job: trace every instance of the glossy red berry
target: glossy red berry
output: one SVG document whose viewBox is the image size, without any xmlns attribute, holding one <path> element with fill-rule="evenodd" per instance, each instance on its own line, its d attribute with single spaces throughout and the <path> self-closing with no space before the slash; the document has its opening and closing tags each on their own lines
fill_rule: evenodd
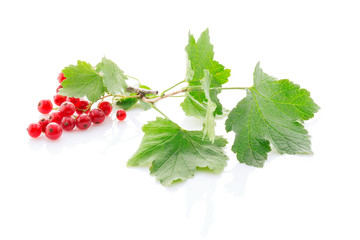
<svg viewBox="0 0 360 240">
<path fill-rule="evenodd" d="M 45 132 L 46 126 L 51 122 L 50 119 L 44 118 L 43 118 L 39 120 L 38 124 L 40 125 L 42 133 L 43 132 Z"/>
<path fill-rule="evenodd" d="M 62 134 L 62 128 L 56 123 L 49 123 L 46 127 L 45 134 L 49 139 L 54 140 L 58 139 Z"/>
<path fill-rule="evenodd" d="M 53 97 L 54 103 L 58 106 L 59 106 L 68 99 L 66 98 L 68 97 L 61 95 L 57 94 Z"/>
<path fill-rule="evenodd" d="M 118 110 L 116 114 L 116 116 L 119 121 L 123 121 L 126 117 L 126 112 L 123 110 Z"/>
<path fill-rule="evenodd" d="M 112 112 L 112 108 L 113 108 L 110 102 L 104 101 L 102 102 L 98 105 L 98 108 L 102 110 L 105 114 L 105 116 L 107 116 Z"/>
<path fill-rule="evenodd" d="M 62 72 L 58 75 L 58 78 L 57 78 L 60 84 L 62 83 L 62 81 L 66 79 L 66 78 Z"/>
<path fill-rule="evenodd" d="M 53 107 L 53 105 L 51 101 L 49 100 L 40 100 L 38 104 L 38 108 L 39 112 L 43 114 L 47 114 L 52 111 Z"/>
<path fill-rule="evenodd" d="M 75 119 L 71 117 L 64 117 L 61 122 L 61 126 L 64 130 L 69 131 L 73 130 L 76 124 L 75 123 Z"/>
<path fill-rule="evenodd" d="M 102 123 L 105 119 L 105 113 L 100 109 L 92 109 L 89 114 L 89 115 L 91 119 L 94 124 L 98 124 Z"/>
<path fill-rule="evenodd" d="M 37 138 L 41 134 L 42 130 L 40 124 L 36 123 L 31 123 L 28 127 L 27 129 L 29 136 L 33 138 Z"/>
<path fill-rule="evenodd" d="M 65 117 L 69 117 L 74 114 L 76 109 L 74 104 L 70 102 L 66 101 L 64 102 L 60 105 L 59 111 L 63 114 L 62 115 Z"/>
<path fill-rule="evenodd" d="M 60 92 L 59 91 L 59 89 L 63 88 L 62 85 L 59 85 L 56 89 L 56 93 Z"/>
<path fill-rule="evenodd" d="M 76 126 L 80 129 L 85 130 L 83 129 L 88 129 L 91 125 L 92 121 L 89 115 L 85 114 L 83 114 L 79 115 L 76 119 Z"/>
<path fill-rule="evenodd" d="M 54 122 L 60 124 L 63 117 L 63 114 L 59 111 L 55 111 L 51 113 L 49 117 L 50 122 Z"/>
<path fill-rule="evenodd" d="M 90 112 L 89 104 L 91 104 L 87 101 L 85 100 L 81 100 L 79 101 L 75 104 L 76 108 L 76 111 L 79 115 L 83 113 L 87 113 L 86 114 Z M 83 111 L 87 110 L 86 111 L 86 112 Z"/>
<path fill-rule="evenodd" d="M 71 97 L 67 97 L 66 101 L 68 101 L 72 103 L 76 106 L 76 104 L 81 100 L 79 98 Z"/>
</svg>

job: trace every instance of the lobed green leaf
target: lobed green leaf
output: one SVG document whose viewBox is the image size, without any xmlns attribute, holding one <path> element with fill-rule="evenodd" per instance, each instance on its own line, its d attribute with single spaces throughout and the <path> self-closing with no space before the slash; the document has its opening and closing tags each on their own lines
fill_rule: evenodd
<svg viewBox="0 0 360 240">
<path fill-rule="evenodd" d="M 101 76 L 103 76 L 103 83 L 104 85 L 107 89 L 109 93 L 115 95 L 121 93 L 125 93 L 127 86 L 126 80 L 127 78 L 123 71 L 112 61 L 104 57 L 103 57 L 101 62 L 97 64 L 96 69 L 97 73 L 98 71 Z"/>
<path fill-rule="evenodd" d="M 59 90 L 59 94 L 64 95 L 70 97 L 76 97 L 78 98 L 86 96 L 90 101 L 97 101 L 103 95 L 106 90 L 102 80 L 102 76 L 97 72 L 95 70 L 90 64 L 84 61 L 79 60 L 76 65 L 72 65 L 65 67 L 62 71 L 66 79 L 60 84 L 64 87 Z"/>
<path fill-rule="evenodd" d="M 227 82 L 230 75 L 230 70 L 226 68 L 218 62 L 214 60 L 214 55 L 213 46 L 210 42 L 209 30 L 207 28 L 200 36 L 196 42 L 194 36 L 189 33 L 189 40 L 188 44 L 185 48 L 187 55 L 187 63 L 186 80 L 190 86 L 201 86 L 201 81 L 204 77 L 204 70 L 207 70 L 213 75 L 210 85 L 211 88 L 216 87 L 220 87 Z M 215 115 L 222 115 L 223 111 L 222 106 L 217 96 L 221 91 L 219 90 L 210 90 L 210 100 L 216 104 Z M 203 91 L 195 91 L 193 92 L 187 93 L 200 103 L 205 103 L 207 99 Z M 190 115 L 192 111 L 189 111 L 185 114 Z M 189 108 L 189 106 L 184 109 L 182 110 L 187 111 Z M 189 99 L 184 100 L 189 102 Z"/>
<path fill-rule="evenodd" d="M 277 80 L 263 72 L 258 62 L 254 72 L 254 86 L 247 90 L 247 96 L 239 102 L 235 108 L 230 113 L 226 122 L 226 131 L 234 131 L 236 135 L 232 149 L 237 155 L 237 159 L 242 163 L 258 167 L 262 167 L 267 157 L 267 153 L 271 151 L 270 144 L 280 153 L 295 154 L 307 154 L 311 153 L 311 146 L 310 137 L 301 122 L 312 118 L 319 108 L 310 97 L 310 93 L 306 90 L 288 80 Z"/>
<path fill-rule="evenodd" d="M 197 167 L 204 168 L 208 168 L 216 173 L 220 173 L 226 165 L 227 157 L 222 148 L 228 143 L 225 139 L 217 135 L 213 143 L 206 137 L 204 139 L 202 131 L 188 131 L 181 128 L 171 120 L 158 117 L 155 121 L 151 121 L 142 127 L 145 134 L 138 150 L 128 161 L 128 166 L 150 166 L 150 173 L 155 176 L 164 185 L 169 185 L 177 180 L 184 180 L 194 176 Z"/>
</svg>

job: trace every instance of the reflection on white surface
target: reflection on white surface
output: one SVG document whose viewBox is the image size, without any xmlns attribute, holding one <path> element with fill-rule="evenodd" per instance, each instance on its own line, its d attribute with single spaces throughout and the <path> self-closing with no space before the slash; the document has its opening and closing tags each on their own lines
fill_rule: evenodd
<svg viewBox="0 0 360 240">
<path fill-rule="evenodd" d="M 141 179 L 137 180 L 137 184 L 145 186 L 149 183 L 156 183 L 153 187 L 159 188 L 163 195 L 166 192 L 177 195 L 185 193 L 184 206 L 186 219 L 200 228 L 201 236 L 206 237 L 213 226 L 214 222 L 214 210 L 216 209 L 214 199 L 219 184 L 221 184 L 223 189 L 229 194 L 241 198 L 244 194 L 248 177 L 255 168 L 239 164 L 232 159 L 228 161 L 228 165 L 223 173 L 214 175 L 211 171 L 199 169 L 196 173 L 194 178 L 184 181 L 177 182 L 169 187 L 162 186 L 154 177 L 150 176 L 148 168 L 129 168 L 125 166 L 126 162 L 124 158 L 121 160 L 122 174 L 126 173 L 127 176 L 141 175 Z M 144 118 L 137 109 L 128 112 L 127 120 L 122 123 L 113 118 L 109 117 L 100 125 L 92 125 L 90 129 L 84 131 L 78 130 L 68 132 L 64 132 L 62 137 L 56 141 L 50 141 L 43 136 L 39 139 L 28 139 L 28 145 L 32 151 L 37 152 L 45 149 L 49 155 L 63 155 L 74 156 L 75 151 L 77 155 L 74 160 L 81 155 L 92 158 L 92 164 L 99 165 L 94 161 L 106 161 L 106 160 L 95 156 L 104 156 L 107 158 L 113 158 L 117 155 L 126 152 L 126 156 L 130 157 L 136 150 L 140 142 L 143 135 L 141 128 L 144 123 Z M 197 129 L 200 122 L 185 123 L 188 129 Z M 168 203 L 170 207 L 176 203 Z M 79 149 L 83 154 L 78 154 Z M 153 120 L 151 116 L 148 120 Z M 89 167 L 84 166 L 85 169 Z"/>
</svg>

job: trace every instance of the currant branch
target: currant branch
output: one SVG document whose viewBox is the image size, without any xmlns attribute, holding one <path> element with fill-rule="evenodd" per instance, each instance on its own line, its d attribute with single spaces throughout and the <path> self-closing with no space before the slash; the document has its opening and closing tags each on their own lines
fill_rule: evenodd
<svg viewBox="0 0 360 240">
<path fill-rule="evenodd" d="M 158 93 L 158 91 L 156 90 L 151 90 L 140 88 L 130 86 L 125 89 L 130 92 L 137 93 L 137 94 L 145 96 L 146 94 L 150 94 L 157 95 Z"/>
<path fill-rule="evenodd" d="M 224 116 L 224 110 L 217 94 L 224 90 L 246 90 L 246 97 L 240 100 L 227 116 L 225 127 L 227 132 L 234 131 L 235 137 L 232 148 L 239 162 L 256 167 L 262 167 L 271 149 L 270 143 L 280 154 L 311 154 L 310 136 L 302 124 L 306 120 L 312 118 L 319 108 L 311 98 L 309 91 L 286 79 L 278 80 L 263 72 L 258 62 L 253 73 L 253 87 L 222 87 L 229 79 L 231 71 L 214 59 L 213 46 L 210 42 L 209 30 L 205 29 L 197 41 L 191 33 L 185 49 L 187 56 L 185 79 L 160 92 L 141 84 L 139 79 L 125 74 L 114 62 L 104 57 L 96 66 L 80 60 L 76 64 L 65 67 L 59 75 L 58 80 L 61 85 L 57 87 L 53 102 L 60 107 L 54 109 L 51 100 L 41 100 L 38 105 L 39 112 L 50 115 L 28 126 L 28 134 L 36 139 L 43 131 L 49 139 L 55 140 L 60 137 L 63 130 L 70 131 L 74 129 L 83 130 L 87 129 L 93 124 L 101 124 L 112 111 L 115 102 L 121 109 L 116 111 L 116 117 L 120 122 L 126 118 L 126 111 L 140 103 L 144 110 L 152 108 L 165 118 L 159 117 L 149 122 L 142 128 L 145 134 L 138 150 L 128 161 L 127 166 L 136 166 L 149 165 L 151 174 L 156 176 L 162 184 L 168 185 L 177 180 L 184 180 L 193 176 L 197 168 L 207 168 L 217 173 L 223 170 L 228 159 L 224 151 L 228 140 L 215 134 L 216 116 Z M 202 131 L 188 131 L 169 119 L 155 104 L 170 97 L 185 97 L 180 105 L 186 116 L 199 118 L 202 122 Z M 137 86 L 129 86 L 126 80 L 130 78 L 137 81 Z M 111 97 L 111 102 L 104 100 Z M 185 87 L 179 86 L 186 83 Z"/>
<path fill-rule="evenodd" d="M 159 101 L 168 97 L 170 97 L 176 95 L 180 93 L 186 92 L 186 89 L 179 89 L 179 90 L 169 93 L 170 94 L 160 95 L 160 96 L 153 99 L 146 98 L 144 95 L 141 99 L 141 100 L 148 103 L 153 104 Z"/>
<path fill-rule="evenodd" d="M 184 81 L 181 81 L 167 89 L 163 91 L 160 95 L 160 96 L 164 96 L 165 93 L 170 90 L 183 83 L 187 81 L 186 80 L 182 80 Z"/>
<path fill-rule="evenodd" d="M 172 97 L 180 93 L 190 92 L 195 91 L 203 91 L 203 88 L 200 86 L 191 86 L 185 87 L 170 93 L 166 94 L 165 93 L 170 90 L 174 88 L 182 83 L 187 82 L 184 80 L 180 82 L 165 90 L 158 96 L 146 97 L 147 94 L 157 95 L 159 91 L 155 90 L 151 90 L 134 87 L 130 86 L 131 87 L 127 87 L 127 90 L 134 93 L 136 93 L 139 95 L 131 96 L 127 96 L 129 97 L 133 97 L 138 98 L 147 103 L 153 104 L 159 101 L 168 97 Z M 245 90 L 249 88 L 247 87 L 216 87 L 211 87 L 213 88 L 209 88 L 209 90 Z M 184 97 L 186 96 L 181 96 Z"/>
</svg>

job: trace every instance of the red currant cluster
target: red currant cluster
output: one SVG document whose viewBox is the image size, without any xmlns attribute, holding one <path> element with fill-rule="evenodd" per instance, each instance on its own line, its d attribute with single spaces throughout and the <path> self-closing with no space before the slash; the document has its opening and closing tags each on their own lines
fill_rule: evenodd
<svg viewBox="0 0 360 240">
<path fill-rule="evenodd" d="M 38 104 L 38 111 L 43 114 L 49 114 L 49 116 L 41 119 L 36 123 L 31 123 L 27 129 L 29 135 L 34 138 L 39 137 L 43 131 L 49 139 L 56 140 L 62 135 L 62 130 L 69 131 L 73 130 L 76 127 L 81 130 L 88 129 L 93 124 L 99 124 L 103 122 L 106 116 L 109 116 L 112 111 L 112 106 L 110 102 L 106 101 L 102 101 L 98 104 L 97 108 L 91 109 L 92 104 L 84 99 L 63 96 L 58 94 L 62 81 L 66 79 L 63 73 L 60 73 L 58 77 L 59 85 L 56 90 L 56 94 L 53 98 L 54 103 L 59 106 L 56 111 L 53 107 L 53 103 L 49 100 L 41 100 Z M 121 121 L 126 118 L 126 112 L 123 110 L 118 110 L 116 114 L 117 119 Z"/>
</svg>

